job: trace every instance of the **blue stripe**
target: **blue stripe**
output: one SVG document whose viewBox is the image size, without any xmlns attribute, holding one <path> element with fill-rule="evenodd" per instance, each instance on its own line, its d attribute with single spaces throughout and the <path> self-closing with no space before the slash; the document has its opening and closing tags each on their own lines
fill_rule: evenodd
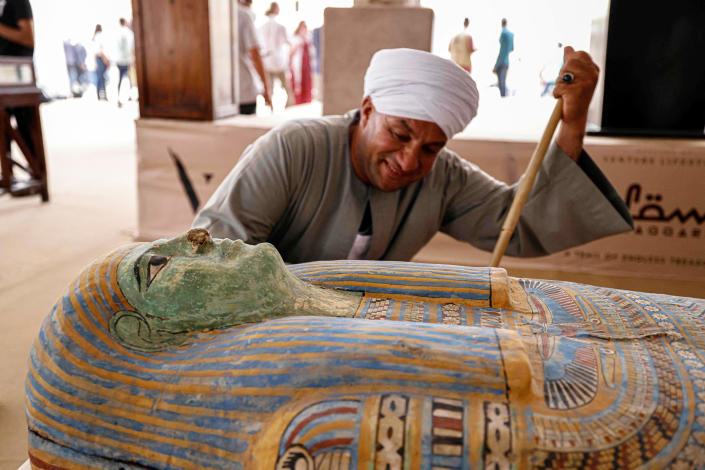
<svg viewBox="0 0 705 470">
<path fill-rule="evenodd" d="M 462 348 L 485 346 L 496 348 L 496 340 L 490 336 L 484 337 L 478 335 L 464 336 L 446 331 L 439 331 L 439 339 L 422 334 L 411 334 L 419 328 L 408 328 L 410 332 L 405 334 L 396 332 L 372 331 L 364 333 L 374 338 L 361 338 L 350 332 L 356 328 L 350 328 L 356 321 L 346 320 L 345 329 L 329 329 L 323 332 L 297 332 L 287 335 L 261 340 L 263 347 L 248 347 L 244 355 L 251 356 L 262 354 L 327 352 L 340 351 L 344 344 L 366 351 L 369 345 L 384 345 L 396 347 L 400 339 L 409 340 L 420 340 L 430 342 L 427 349 L 432 349 L 435 342 L 445 350 L 449 344 Z M 122 372 L 148 380 L 161 372 L 172 370 L 198 370 L 203 367 L 203 363 L 183 364 L 187 360 L 214 358 L 220 359 L 237 354 L 241 357 L 244 351 L 223 351 L 223 349 L 241 346 L 252 345 L 252 339 L 246 336 L 262 333 L 238 330 L 232 340 L 219 345 L 219 349 L 214 351 L 211 344 L 201 344 L 196 348 L 182 348 L 176 356 L 164 356 L 164 364 L 155 364 L 128 356 L 120 356 L 120 360 L 133 365 L 153 370 L 141 371 L 129 371 L 111 361 L 100 360 L 86 353 L 80 347 L 76 348 L 71 340 L 56 329 L 57 323 L 52 323 L 52 329 L 65 346 L 73 350 L 79 349 L 75 353 L 97 366 L 108 370 Z M 71 324 L 85 340 L 109 356 L 115 354 L 114 349 L 99 340 L 88 330 L 83 327 L 80 321 L 76 321 Z M 318 345 L 319 341 L 336 334 L 340 336 L 328 340 L 339 345 Z M 265 345 L 273 340 L 283 343 L 280 349 Z M 305 342 L 310 343 L 300 346 L 287 346 L 292 342 Z M 233 369 L 243 368 L 242 363 L 234 363 Z M 386 323 L 398 327 L 398 322 Z M 178 360 L 179 364 L 168 364 Z M 477 334 L 482 331 L 472 331 Z M 378 322 L 379 326 L 386 326 Z M 219 337 L 212 340 L 218 341 Z"/>
<path fill-rule="evenodd" d="M 89 455 L 78 452 L 62 445 L 58 445 L 50 440 L 43 438 L 34 432 L 29 431 L 29 443 L 30 447 L 44 452 L 52 456 L 55 456 L 71 462 L 89 467 L 107 470 L 144 470 L 145 466 L 136 464 L 136 461 L 134 466 L 123 461 L 107 460 L 94 455 Z M 241 469 L 242 465 L 236 462 L 232 462 L 231 468 L 236 469 Z M 162 466 L 152 467 L 150 460 L 150 468 L 165 468 Z"/>
<path fill-rule="evenodd" d="M 283 447 L 290 438 L 292 432 L 300 423 L 315 414 L 336 408 L 354 408 L 357 410 L 355 413 L 342 415 L 338 414 L 331 416 L 346 416 L 357 421 L 362 405 L 361 400 L 328 400 L 310 406 L 300 412 L 290 422 L 281 439 L 280 448 L 280 452 L 285 452 Z M 298 434 L 306 434 L 300 430 Z M 313 421 L 318 423 L 318 420 Z"/>
<path fill-rule="evenodd" d="M 48 426 L 36 420 L 32 420 L 32 429 L 43 431 L 49 435 L 57 437 L 59 441 L 71 442 L 75 450 L 87 454 L 110 455 L 116 459 L 133 461 L 137 458 L 144 459 L 138 462 L 144 465 L 160 468 L 169 468 L 166 465 L 146 459 L 142 456 L 138 456 L 121 449 L 121 445 L 130 444 L 145 447 L 155 452 L 168 456 L 176 457 L 193 462 L 198 465 L 219 468 L 227 468 L 233 461 L 200 452 L 194 449 L 189 449 L 169 444 L 158 442 L 145 438 L 137 438 L 105 427 L 87 423 L 62 415 L 55 414 L 42 406 L 41 400 L 30 394 L 26 398 L 34 407 L 39 412 L 60 423 L 86 434 L 107 438 L 118 442 L 117 446 L 111 446 L 89 442 L 77 437 L 68 435 L 52 426 Z"/>
<path fill-rule="evenodd" d="M 39 383 L 33 375 L 29 375 L 28 379 L 38 395 L 37 402 L 46 401 L 66 410 L 70 410 L 90 415 L 84 419 L 91 424 L 99 422 L 110 423 L 131 430 L 149 433 L 153 435 L 180 439 L 186 442 L 199 442 L 217 448 L 235 453 L 244 453 L 248 447 L 248 442 L 237 438 L 228 438 L 209 432 L 208 427 L 201 432 L 180 430 L 171 428 L 167 429 L 158 425 L 153 425 L 99 411 L 86 409 L 71 403 L 50 392 Z M 31 390 L 27 388 L 27 395 L 34 395 Z M 141 414 L 137 412 L 133 415 L 138 418 Z M 174 422 L 183 422 L 179 418 Z"/>
<path fill-rule="evenodd" d="M 417 289 L 390 288 L 371 286 L 353 286 L 330 283 L 332 284 L 326 284 L 326 288 L 331 288 L 348 291 L 384 294 L 406 295 L 419 297 L 438 298 L 442 299 L 489 300 L 489 293 L 457 292 L 451 290 L 445 291 L 429 291 Z"/>
<path fill-rule="evenodd" d="M 430 286 L 443 287 L 447 291 L 452 291 L 456 288 L 473 288 L 489 292 L 490 287 L 487 283 L 481 282 L 472 282 L 462 277 L 453 279 L 441 279 L 429 280 L 429 275 L 419 276 L 418 279 L 399 279 L 391 277 L 387 278 L 367 277 L 364 273 L 358 274 L 353 275 L 349 274 L 344 276 L 334 275 L 323 275 L 301 276 L 305 280 L 316 283 L 354 282 L 375 284 L 392 289 L 396 286 Z M 453 283 L 449 286 L 450 280 L 463 281 Z M 362 286 L 363 289 L 368 286 Z M 404 276 L 408 278 L 412 276 Z"/>
<path fill-rule="evenodd" d="M 327 448 L 320 449 L 311 456 L 314 456 L 322 452 L 330 451 L 333 449 L 347 449 L 351 450 L 357 447 L 359 432 L 357 429 L 343 429 L 339 430 L 333 430 L 325 432 L 312 436 L 309 440 L 302 444 L 307 448 L 310 448 L 319 443 L 327 440 L 341 438 L 352 438 L 352 442 L 348 446 L 341 445 L 337 445 Z"/>
<path fill-rule="evenodd" d="M 256 340 L 264 344 L 273 342 L 302 341 L 315 344 L 328 337 L 330 342 L 345 344 L 364 342 L 362 347 L 369 344 L 384 344 L 397 345 L 399 339 L 414 339 L 430 343 L 429 348 L 437 344 L 440 348 L 449 345 L 465 348 L 481 343 L 494 342 L 492 329 L 474 327 L 470 330 L 463 326 L 434 325 L 411 322 L 402 323 L 395 321 L 354 319 L 346 319 L 342 325 L 330 321 L 320 322 L 310 316 L 304 321 L 286 324 L 280 321 L 263 324 L 265 326 L 290 326 L 295 331 L 285 330 L 269 330 L 275 336 Z M 266 330 L 258 326 L 251 329 L 238 329 L 228 338 L 230 332 L 226 329 L 215 339 L 212 334 L 194 334 L 192 338 L 194 342 L 187 348 L 183 347 L 176 353 L 160 355 L 165 361 L 198 359 L 222 356 L 224 349 L 250 346 L 254 340 L 250 336 L 267 334 Z M 204 337 L 211 341 L 195 343 Z M 231 354 L 242 354 L 242 350 L 229 352 Z M 373 337 L 371 338 L 359 338 L 359 334 Z M 264 350 L 276 353 L 276 349 L 270 348 Z M 301 327 L 311 328 L 303 332 Z M 247 347 L 248 355 L 253 348 Z M 385 327 L 389 327 L 391 331 L 385 331 Z M 375 326 L 374 331 L 369 326 Z M 287 345 L 286 352 L 290 350 Z"/>
<path fill-rule="evenodd" d="M 462 461 L 461 457 L 455 456 L 449 456 L 433 455 L 431 460 L 434 466 L 440 466 L 449 468 L 460 469 L 462 468 Z"/>
<path fill-rule="evenodd" d="M 104 380 L 77 367 L 53 350 L 53 345 L 48 347 L 46 338 L 40 331 L 40 337 L 53 360 L 57 366 L 68 374 L 108 389 L 119 389 L 136 396 L 143 396 L 175 405 L 190 406 L 214 410 L 222 410 L 267 413 L 279 408 L 291 400 L 290 396 L 264 396 L 260 397 L 244 396 L 233 396 L 226 394 L 208 394 L 198 393 L 192 394 L 180 392 L 175 394 L 159 389 L 146 389 L 139 386 L 134 386 L 112 380 Z M 64 382 L 58 379 L 56 383 L 50 383 L 60 389 Z M 34 366 L 40 370 L 44 369 L 38 360 Z"/>
<path fill-rule="evenodd" d="M 395 380 L 377 380 L 367 377 L 348 377 L 346 382 L 339 377 L 333 376 L 316 377 L 315 375 L 306 376 L 295 371 L 284 374 L 263 374 L 256 376 L 240 376 L 218 377 L 209 383 L 203 384 L 212 387 L 254 387 L 265 388 L 274 386 L 311 387 L 319 388 L 354 383 L 361 384 L 384 383 L 390 385 L 412 387 L 428 387 L 428 382 L 423 381 L 399 379 Z M 95 366 L 131 377 L 140 377 L 151 382 L 170 382 L 174 376 L 141 371 L 129 371 L 114 364 L 91 357 L 86 357 L 85 360 L 90 362 Z M 103 381 L 78 369 L 54 351 L 53 357 L 62 368 L 70 370 L 89 381 L 100 383 L 109 388 L 116 387 L 127 390 L 131 393 L 141 393 L 149 395 L 147 391 L 138 386 L 131 386 L 113 381 Z M 345 367 L 369 369 L 374 362 L 370 363 L 345 357 L 327 360 L 325 369 L 332 367 Z M 468 389 L 462 384 L 436 384 L 437 388 L 459 390 Z M 404 369 L 396 365 L 379 362 L 379 368 L 386 370 L 397 370 Z M 199 377 L 182 379 L 182 383 L 198 383 Z M 318 346 L 303 350 L 310 353 L 312 349 L 320 352 L 328 348 Z M 337 348 L 350 356 L 354 356 L 356 352 L 343 348 Z M 478 338 L 489 344 L 495 344 L 494 338 Z M 358 354 L 366 354 L 364 346 L 356 345 L 361 346 Z M 288 348 L 289 354 L 294 354 L 298 348 Z M 188 400 L 185 394 L 178 403 Z M 77 350 L 67 343 L 68 350 Z M 217 396 L 215 389 L 209 397 Z M 346 338 L 347 341 L 353 342 L 355 338 Z M 496 360 L 496 350 L 491 358 Z M 81 349 L 75 352 L 86 354 Z M 463 373 L 463 376 L 472 377 L 472 375 Z M 66 342 L 69 338 L 65 337 L 61 339 Z M 418 369 L 410 368 L 412 373 Z M 271 349 L 265 352 L 272 353 Z"/>
<path fill-rule="evenodd" d="M 476 267 L 404 262 L 375 261 L 348 260 L 344 261 L 321 261 L 287 265 L 292 272 L 303 272 L 322 271 L 335 272 L 336 270 L 342 273 L 353 272 L 383 273 L 392 269 L 397 271 L 414 272 L 421 274 L 460 274 L 464 276 L 489 279 L 491 268 L 485 267 Z"/>
</svg>

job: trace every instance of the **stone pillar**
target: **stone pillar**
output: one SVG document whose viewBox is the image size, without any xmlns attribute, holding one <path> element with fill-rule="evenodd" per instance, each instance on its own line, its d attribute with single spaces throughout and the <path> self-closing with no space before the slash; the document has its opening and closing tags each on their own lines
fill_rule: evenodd
<svg viewBox="0 0 705 470">
<path fill-rule="evenodd" d="M 380 49 L 402 47 L 430 51 L 432 38 L 433 11 L 427 8 L 403 6 L 396 5 L 417 5 L 419 0 L 356 0 L 356 5 L 365 4 L 370 6 L 356 6 L 352 8 L 326 8 L 324 14 L 322 71 L 323 75 L 323 115 L 341 114 L 360 105 L 363 91 L 363 78 L 372 55 Z"/>
</svg>

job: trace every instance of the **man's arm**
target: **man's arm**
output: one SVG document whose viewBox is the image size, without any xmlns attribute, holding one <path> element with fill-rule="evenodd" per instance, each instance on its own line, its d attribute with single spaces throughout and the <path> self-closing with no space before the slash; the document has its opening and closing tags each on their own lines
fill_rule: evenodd
<svg viewBox="0 0 705 470">
<path fill-rule="evenodd" d="M 555 98 L 562 97 L 563 101 L 562 119 L 556 140 L 557 145 L 572 159 L 577 162 L 582 152 L 589 105 L 597 83 L 599 73 L 599 69 L 586 52 L 582 51 L 576 51 L 567 45 L 564 49 L 564 64 L 559 74 L 553 93 Z M 572 73 L 574 78 L 571 83 L 567 83 L 560 78 L 566 73 Z"/>
<path fill-rule="evenodd" d="M 10 41 L 29 47 L 34 47 L 34 36 L 33 21 L 30 17 L 29 19 L 22 19 L 18 20 L 17 28 L 15 28 L 0 24 L 0 36 Z"/>
<path fill-rule="evenodd" d="M 583 157 L 591 171 L 587 171 L 572 161 L 554 143 L 550 146 L 506 252 L 510 256 L 540 256 L 552 253 L 606 236 L 630 230 L 632 222 L 623 203 L 607 180 L 587 156 Z M 441 230 L 457 239 L 466 241 L 479 248 L 491 251 L 495 244 L 505 217 L 516 192 L 517 184 L 509 186 L 494 179 L 475 166 L 458 158 L 447 171 L 453 175 L 447 184 L 445 179 L 439 179 L 438 187 L 452 197 L 448 203 Z"/>
</svg>

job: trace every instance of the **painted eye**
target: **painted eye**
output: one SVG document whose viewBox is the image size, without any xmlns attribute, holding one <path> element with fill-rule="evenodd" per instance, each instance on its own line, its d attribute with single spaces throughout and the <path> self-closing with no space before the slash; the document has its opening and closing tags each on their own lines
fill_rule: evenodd
<svg viewBox="0 0 705 470">
<path fill-rule="evenodd" d="M 152 255 L 150 258 L 147 269 L 147 287 L 149 287 L 152 282 L 157 276 L 162 269 L 169 263 L 170 257 L 168 257 L 157 255 Z"/>
</svg>

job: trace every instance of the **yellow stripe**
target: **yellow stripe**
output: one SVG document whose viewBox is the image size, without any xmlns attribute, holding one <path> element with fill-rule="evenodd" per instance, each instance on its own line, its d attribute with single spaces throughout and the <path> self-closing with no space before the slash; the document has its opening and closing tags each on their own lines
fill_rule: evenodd
<svg viewBox="0 0 705 470">
<path fill-rule="evenodd" d="M 44 462 L 55 466 L 73 470 L 91 470 L 99 468 L 97 467 L 90 467 L 47 453 L 39 449 L 32 447 L 30 443 L 28 450 L 29 457 L 34 457 Z M 39 467 L 32 466 L 33 469 L 37 468 L 38 470 Z M 50 441 L 52 439 L 45 438 Z"/>
<path fill-rule="evenodd" d="M 389 320 L 396 321 L 400 321 L 400 316 L 402 303 L 400 302 L 395 302 L 392 304 L 392 308 L 389 316 Z"/>
<path fill-rule="evenodd" d="M 147 410 L 158 409 L 190 416 L 219 417 L 230 419 L 239 419 L 245 421 L 261 421 L 270 413 L 265 413 L 225 410 L 195 406 L 189 406 L 173 404 L 163 401 L 155 400 L 151 398 L 137 395 L 115 388 L 108 388 L 81 378 L 68 374 L 55 363 L 45 350 L 35 347 L 35 351 L 43 367 L 45 367 L 62 380 L 76 388 L 99 396 L 108 397 L 113 401 L 126 404 L 131 407 L 138 407 Z"/>
<path fill-rule="evenodd" d="M 107 329 L 103 330 L 96 328 L 94 324 L 90 320 L 81 305 L 76 295 L 76 289 L 71 289 L 69 296 L 69 300 L 82 324 L 92 332 L 95 337 L 99 340 L 115 349 L 115 351 L 123 355 L 143 361 L 155 363 L 161 363 L 162 361 L 156 360 L 147 355 L 137 354 L 125 348 L 112 338 Z M 91 351 L 94 356 L 105 359 L 113 359 L 113 356 L 108 356 L 98 350 L 90 343 L 78 334 L 73 327 L 73 322 L 68 320 L 64 314 L 56 316 L 60 323 L 66 334 L 87 351 Z M 90 306 L 93 304 L 92 300 L 88 302 L 89 294 L 85 290 L 85 285 L 82 283 L 78 285 L 82 295 L 86 300 L 90 310 L 94 317 L 99 317 L 99 314 Z"/>
<path fill-rule="evenodd" d="M 400 351 L 400 346 L 391 346 L 377 347 L 368 354 L 376 357 L 384 356 L 384 362 L 389 363 L 407 365 L 415 365 L 427 367 L 447 368 L 452 363 L 455 370 L 460 371 L 474 367 L 462 363 L 469 360 L 486 364 L 499 364 L 501 359 L 484 358 L 470 355 L 474 352 L 484 352 L 479 348 L 465 348 L 463 356 L 448 353 L 447 351 L 433 352 L 433 357 L 444 357 L 444 359 L 434 360 L 427 357 L 419 358 L 415 357 L 409 358 L 385 355 L 386 353 Z M 238 360 L 275 361 L 281 362 L 282 353 L 258 353 L 246 356 L 240 356 Z M 279 368 L 268 369 L 264 368 L 251 368 L 247 369 L 233 370 L 228 371 L 229 374 L 246 375 L 256 375 L 270 371 L 274 374 L 282 372 Z M 321 352 L 304 352 L 295 354 L 290 353 L 286 355 L 288 361 L 316 359 L 321 359 Z M 182 377 L 190 377 L 211 376 L 215 374 L 223 374 L 219 369 L 209 371 L 179 371 L 178 375 Z M 223 364 L 232 363 L 233 356 L 218 358 L 194 360 L 194 363 L 205 364 Z M 330 357 L 345 357 L 350 356 L 350 352 L 325 353 Z M 328 344 L 334 344 L 347 345 L 344 343 L 323 343 L 319 342 L 315 345 Z M 357 353 L 355 357 L 367 357 Z M 155 369 L 151 372 L 161 372 Z"/>
<path fill-rule="evenodd" d="M 343 343 L 332 340 L 326 340 L 276 341 L 271 340 L 286 334 L 263 334 L 259 335 L 252 335 L 247 339 L 254 340 L 262 338 L 267 342 L 246 345 L 248 346 L 235 345 L 222 349 L 210 349 L 207 353 L 211 354 L 215 352 L 221 353 L 226 357 L 210 358 L 195 357 L 191 359 L 180 361 L 170 361 L 168 365 L 214 364 L 231 363 L 233 359 L 232 355 L 227 355 L 227 351 L 246 351 L 252 348 L 262 348 L 266 349 L 277 348 L 283 349 L 294 346 L 335 345 L 347 346 L 347 343 Z M 110 362 L 127 371 L 134 371 L 165 374 L 160 368 L 165 363 L 157 359 L 149 358 L 149 362 L 155 363 L 157 367 L 146 367 L 138 366 L 119 359 L 119 356 L 107 355 L 103 353 L 79 335 L 67 318 L 61 315 L 60 320 L 65 335 L 71 339 L 87 353 L 96 358 Z M 177 372 L 182 377 L 194 377 L 213 376 L 218 372 L 212 371 L 182 371 Z M 395 335 L 364 335 L 358 334 L 354 337 L 361 339 L 380 339 L 385 338 L 392 341 L 399 338 Z M 392 345 L 376 345 L 375 350 L 381 352 L 394 351 L 398 350 L 398 346 Z M 238 375 L 256 375 L 264 372 L 269 369 L 249 369 L 251 373 L 246 370 L 238 371 Z M 420 345 L 437 346 L 438 342 L 421 340 L 414 338 L 414 346 Z M 465 346 L 463 350 L 464 356 L 474 351 L 482 352 L 485 348 Z M 325 339 L 341 338 L 345 339 L 351 337 L 346 334 L 328 334 Z M 240 355 L 239 359 L 249 358 L 263 360 L 259 353 L 247 356 Z M 282 356 L 273 353 L 270 357 L 275 360 Z M 420 360 L 415 363 L 422 365 L 428 363 Z M 321 355 L 318 353 L 311 353 L 312 358 Z M 453 354 L 452 359 L 457 359 L 459 356 Z M 474 361 L 480 358 L 468 357 Z M 300 357 L 297 355 L 290 355 L 289 357 Z M 492 358 L 485 361 L 493 362 Z M 275 369 L 274 373 L 282 372 Z M 387 334 L 387 330 L 381 330 Z"/>
<path fill-rule="evenodd" d="M 374 469 L 373 464 L 376 453 L 378 420 L 379 408 L 381 399 L 381 395 L 375 395 L 365 398 L 364 409 L 361 416 L 359 441 L 358 446 L 358 470 L 369 470 Z"/>
<path fill-rule="evenodd" d="M 140 423 L 153 425 L 166 429 L 170 429 L 182 431 L 220 435 L 227 438 L 235 438 L 248 441 L 252 440 L 252 435 L 246 433 L 227 431 L 211 427 L 204 427 L 190 424 L 179 421 L 163 419 L 153 416 L 153 410 L 147 409 L 135 410 L 133 406 L 129 408 L 123 407 L 117 408 L 113 406 L 103 405 L 96 405 L 88 401 L 78 398 L 71 394 L 57 388 L 46 382 L 30 363 L 29 371 L 37 382 L 39 382 L 50 393 L 57 396 L 63 400 L 77 406 L 81 409 L 87 409 L 113 416 L 134 420 Z M 40 400 L 44 401 L 43 396 L 36 394 Z M 118 404 L 118 400 L 110 400 L 113 404 Z"/>
<path fill-rule="evenodd" d="M 84 271 L 78 287 L 83 297 L 85 302 L 93 316 L 102 327 L 104 331 L 108 331 L 111 312 L 105 312 L 104 307 L 100 304 L 98 288 L 95 281 L 96 271 L 100 268 L 100 264 L 95 263 Z"/>
<path fill-rule="evenodd" d="M 489 307 L 490 298 L 478 299 L 470 299 L 453 297 L 451 291 L 447 297 L 431 297 L 419 296 L 412 294 L 403 294 L 375 293 L 365 292 L 363 298 L 372 298 L 391 299 L 405 301 L 419 301 L 436 305 L 453 304 L 474 307 Z"/>
<path fill-rule="evenodd" d="M 275 337 L 291 335 L 301 331 L 306 328 L 308 334 L 317 334 L 317 330 L 329 337 L 337 337 L 350 338 L 349 334 L 340 334 L 326 333 L 332 328 L 340 328 L 345 325 L 308 325 L 304 320 L 300 322 L 273 325 L 269 322 L 254 324 L 247 327 L 247 339 L 262 339 L 268 340 Z M 236 327 L 229 327 L 224 329 L 195 333 L 189 342 L 189 347 L 208 345 L 210 349 L 202 351 L 202 354 L 211 354 L 218 351 L 215 346 L 233 341 L 232 332 L 240 330 Z M 399 339 L 398 334 L 409 334 L 409 322 L 399 322 L 399 327 L 386 324 L 374 327 L 359 328 L 359 323 L 350 323 L 356 325 L 353 335 L 357 338 Z M 420 325 L 429 325 L 435 320 L 435 316 L 428 322 L 413 322 L 413 333 L 422 334 L 429 340 L 421 340 L 414 338 L 414 341 L 423 341 L 428 344 L 437 346 L 439 342 L 444 343 L 448 341 L 447 330 L 448 326 L 440 327 L 424 327 Z M 153 357 L 177 357 L 183 355 L 183 351 L 179 348 L 171 351 L 165 351 L 153 354 Z M 376 332 L 389 333 L 385 336 L 373 335 L 362 335 L 358 332 Z M 246 347 L 241 345 L 226 346 L 226 349 Z M 281 333 L 273 333 L 278 330 L 287 330 Z M 456 331 L 453 335 L 460 335 L 461 331 Z M 479 327 L 471 326 L 469 327 L 477 329 L 480 334 Z M 260 331 L 265 334 L 251 334 Z M 460 328 L 468 327 L 463 325 L 455 327 Z M 215 339 L 214 336 L 220 336 L 220 339 Z M 178 364 L 178 362 L 169 362 L 173 364 Z M 316 317 L 322 319 L 327 317 Z M 295 332 L 290 333 L 293 328 Z M 463 333 L 467 334 L 467 329 Z"/>
<path fill-rule="evenodd" d="M 123 258 L 129 254 L 132 250 L 136 248 L 139 244 L 131 245 L 126 247 L 121 250 L 114 252 L 116 258 L 111 265 L 111 290 L 115 292 L 122 303 L 126 306 L 131 306 L 130 302 L 125 298 L 119 286 L 118 281 L 118 269 L 119 265 Z"/>
<path fill-rule="evenodd" d="M 295 442 L 305 444 L 310 439 L 314 436 L 328 431 L 332 431 L 344 429 L 354 429 L 356 426 L 355 419 L 354 415 L 351 415 L 350 421 L 344 420 L 333 421 L 329 422 L 316 426 L 308 431 L 305 435 L 298 439 Z"/>
<path fill-rule="evenodd" d="M 359 304 L 357 309 L 354 315 L 353 314 L 353 318 L 357 319 L 361 318 L 361 314 L 362 314 L 366 307 L 368 307 L 368 302 L 363 298 Z"/>
<path fill-rule="evenodd" d="M 435 274 L 433 275 L 453 277 L 466 276 L 470 279 L 477 279 L 481 282 L 489 277 L 489 272 L 488 268 L 483 268 L 461 267 L 459 265 L 457 270 L 451 269 L 445 269 L 440 265 L 429 265 L 428 269 L 424 266 L 409 266 L 405 267 L 397 266 L 389 266 L 378 262 L 361 264 L 356 263 L 351 266 L 348 264 L 335 264 L 302 268 L 295 268 L 291 271 L 301 275 L 307 275 L 323 273 L 333 276 L 337 275 L 352 274 L 358 274 L 362 276 L 369 275 L 363 271 L 366 271 L 403 274 L 417 273 L 421 275 Z"/>
<path fill-rule="evenodd" d="M 360 274 L 360 277 L 367 279 L 387 279 L 400 281 L 423 282 L 445 282 L 461 284 L 466 284 L 473 283 L 465 279 L 451 279 L 428 277 L 390 276 L 392 275 L 374 274 Z M 335 284 L 342 280 L 350 276 L 348 276 L 337 278 L 333 275 L 322 274 L 318 275 L 311 275 L 306 277 L 312 282 L 322 283 L 331 283 Z M 314 281 L 310 279 L 326 278 L 327 277 L 335 278 L 327 281 Z M 405 288 L 407 285 L 389 284 L 399 288 Z M 487 285 L 487 290 L 489 290 L 489 282 L 480 282 Z M 349 281 L 353 283 L 358 281 Z"/>
<path fill-rule="evenodd" d="M 166 464 L 175 465 L 193 469 L 202 468 L 191 462 L 169 455 L 158 453 L 146 447 L 124 443 L 108 438 L 94 434 L 85 433 L 80 431 L 74 427 L 62 424 L 38 410 L 28 403 L 27 410 L 36 420 L 41 422 L 70 436 L 95 444 L 117 448 L 135 455 L 141 455 L 154 461 Z M 69 443 L 62 443 L 55 441 L 60 444 L 68 446 Z"/>
<path fill-rule="evenodd" d="M 97 287 L 102 293 L 107 300 L 110 312 L 116 312 L 120 309 L 114 301 L 111 294 L 116 289 L 111 289 L 107 282 L 108 271 L 114 278 L 116 275 L 117 267 L 126 254 L 124 253 L 113 253 L 100 264 L 99 276 L 98 280 Z"/>
<path fill-rule="evenodd" d="M 162 364 L 164 361 L 159 361 L 149 357 L 133 353 L 122 346 L 104 331 L 97 328 L 86 316 L 85 312 L 81 309 L 75 296 L 72 294 L 69 298 L 79 318 L 80 323 L 94 334 L 99 341 L 113 349 L 119 354 L 137 359 L 141 361 Z M 106 360 L 110 362 L 127 364 L 116 355 L 104 353 L 78 333 L 74 326 L 74 322 L 67 318 L 62 309 L 61 315 L 57 315 L 57 319 L 61 327 L 63 334 L 69 338 L 85 351 L 96 358 Z"/>
<path fill-rule="evenodd" d="M 156 390 L 179 394 L 193 394 L 243 396 L 286 396 L 298 392 L 306 392 L 321 391 L 320 387 L 297 387 L 288 385 L 280 386 L 246 387 L 218 386 L 206 384 L 175 384 L 141 379 L 111 372 L 95 367 L 79 359 L 61 345 L 55 344 L 65 359 L 70 361 L 80 369 L 101 378 L 122 384 L 136 386 L 149 390 Z M 365 377 L 376 377 L 389 378 L 391 374 L 387 371 L 376 371 L 372 370 L 358 376 Z M 451 383 L 455 380 L 448 380 L 447 376 L 441 373 L 441 380 L 427 380 L 428 383 Z M 369 390 L 370 386 L 365 384 L 358 385 L 343 385 L 347 388 Z M 417 378 L 418 374 L 410 373 L 398 374 L 398 378 Z M 56 344 L 55 337 L 50 339 Z M 403 386 L 399 388 L 407 389 L 409 387 Z M 358 369 L 349 369 L 353 371 L 358 371 Z"/>
<path fill-rule="evenodd" d="M 100 419 L 90 414 L 59 407 L 50 401 L 42 399 L 30 382 L 28 386 L 41 401 L 44 408 L 51 410 L 55 413 L 78 421 L 84 423 L 93 424 L 103 428 L 109 429 L 124 435 L 132 436 L 135 441 L 146 440 L 151 440 L 160 443 L 182 448 L 189 449 L 229 460 L 236 461 L 243 455 L 229 452 L 223 449 L 217 448 L 204 443 L 197 442 L 193 442 L 183 439 L 155 434 L 149 432 L 136 430 L 106 421 Z M 131 418 L 138 422 L 142 422 L 134 416 Z M 122 443 L 117 445 L 118 448 L 126 444 Z M 28 407 L 33 407 L 28 402 Z M 172 429 L 168 425 L 166 429 Z M 35 418 L 41 419 L 37 415 Z M 209 431 L 205 429 L 205 434 Z M 203 430 L 198 433 L 204 433 Z M 96 433 L 92 435 L 97 437 Z"/>
<path fill-rule="evenodd" d="M 391 284 L 375 283 L 374 282 L 334 280 L 335 281 L 317 282 L 311 282 L 320 285 L 338 285 L 351 286 L 368 287 L 391 288 L 438 292 L 447 292 L 450 294 L 458 292 L 469 293 L 488 294 L 490 289 L 462 288 L 453 288 L 451 291 L 449 288 L 442 286 L 400 286 Z M 382 294 L 388 295 L 386 292 Z"/>
</svg>

